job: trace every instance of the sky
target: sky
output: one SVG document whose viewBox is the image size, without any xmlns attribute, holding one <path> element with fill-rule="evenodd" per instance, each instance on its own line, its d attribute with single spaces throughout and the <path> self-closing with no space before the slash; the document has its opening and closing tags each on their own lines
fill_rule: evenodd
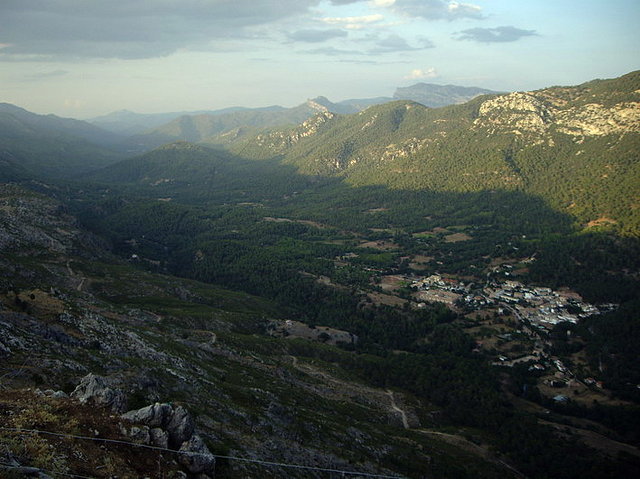
<svg viewBox="0 0 640 479">
<path fill-rule="evenodd" d="M 500 91 L 530 90 L 555 85 L 574 85 L 597 78 L 612 78 L 640 68 L 640 0 L 240 0 L 0 0 L 0 102 L 12 103 L 37 113 L 86 119 L 122 109 L 145 113 L 218 109 L 233 106 L 259 107 L 277 104 L 289 107 L 321 95 L 333 101 L 393 95 L 396 88 L 422 82 L 482 87 Z"/>
</svg>

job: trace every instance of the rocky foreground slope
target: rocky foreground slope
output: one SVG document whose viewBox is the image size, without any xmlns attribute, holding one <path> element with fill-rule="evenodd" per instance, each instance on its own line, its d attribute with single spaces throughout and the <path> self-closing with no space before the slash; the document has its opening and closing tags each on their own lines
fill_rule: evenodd
<svg viewBox="0 0 640 479">
<path fill-rule="evenodd" d="M 411 396 L 369 387 L 319 358 L 329 345 L 267 336 L 266 323 L 278 317 L 269 302 L 191 281 L 147 273 L 131 264 L 112 257 L 53 200 L 18 187 L 3 185 L 0 197 L 1 252 L 0 327 L 0 461 L 15 472 L 26 471 L 41 475 L 78 474 L 93 477 L 207 477 L 312 477 L 327 477 L 320 471 L 261 465 L 259 460 L 304 466 L 414 477 L 448 477 L 452 474 L 480 474 L 484 477 L 506 477 L 512 474 L 505 464 L 482 446 L 455 435 L 430 434 L 437 421 L 437 412 Z M 170 449 L 165 452 L 109 442 L 88 441 L 77 437 L 120 441 Z M 216 459 L 212 455 L 237 457 L 244 460 Z M 43 432 L 71 435 L 75 438 L 48 435 Z"/>
</svg>

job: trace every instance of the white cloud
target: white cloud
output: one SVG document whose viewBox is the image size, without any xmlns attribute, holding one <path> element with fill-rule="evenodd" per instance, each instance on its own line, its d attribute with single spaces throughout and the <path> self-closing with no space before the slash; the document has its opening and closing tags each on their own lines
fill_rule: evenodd
<svg viewBox="0 0 640 479">
<path fill-rule="evenodd" d="M 429 20 L 456 20 L 462 18 L 474 18 L 478 19 L 483 18 L 482 9 L 476 5 L 454 1 L 438 0 L 395 0 L 391 6 L 397 13 L 412 17 L 420 17 Z"/>
<path fill-rule="evenodd" d="M 369 2 L 371 6 L 378 7 L 388 7 L 394 4 L 396 0 L 372 0 Z"/>
<path fill-rule="evenodd" d="M 454 1 L 449 3 L 448 8 L 449 13 L 454 17 L 478 17 L 482 16 L 482 10 L 480 6 L 469 4 L 456 2 Z"/>
<path fill-rule="evenodd" d="M 331 25 L 338 25 L 344 28 L 356 30 L 357 29 L 361 29 L 368 25 L 375 24 L 384 20 L 384 16 L 380 14 L 371 14 L 373 15 L 342 17 L 328 17 L 322 18 L 322 21 Z"/>
<path fill-rule="evenodd" d="M 413 69 L 410 74 L 404 77 L 404 79 L 411 80 L 429 79 L 438 77 L 438 74 L 435 68 L 431 67 L 425 69 Z"/>
</svg>

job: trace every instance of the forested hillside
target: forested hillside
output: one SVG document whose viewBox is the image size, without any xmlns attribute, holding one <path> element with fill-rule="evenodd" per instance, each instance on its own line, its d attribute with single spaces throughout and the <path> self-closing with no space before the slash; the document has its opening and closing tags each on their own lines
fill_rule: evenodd
<svg viewBox="0 0 640 479">
<path fill-rule="evenodd" d="M 383 185 L 396 189 L 464 192 L 487 190 L 520 191 L 540 197 L 557 210 L 570 214 L 585 228 L 611 228 L 624 234 L 639 235 L 640 227 L 636 213 L 640 175 L 638 156 L 640 149 L 640 73 L 634 72 L 617 79 L 591 82 L 578 87 L 550 89 L 492 97 L 480 97 L 466 104 L 436 109 L 428 109 L 416 103 L 396 102 L 372 107 L 356 115 L 340 116 L 323 113 L 293 130 L 266 133 L 233 145 L 230 150 L 241 156 L 259 158 L 276 157 L 305 174 L 341 177 L 354 186 Z"/>
</svg>

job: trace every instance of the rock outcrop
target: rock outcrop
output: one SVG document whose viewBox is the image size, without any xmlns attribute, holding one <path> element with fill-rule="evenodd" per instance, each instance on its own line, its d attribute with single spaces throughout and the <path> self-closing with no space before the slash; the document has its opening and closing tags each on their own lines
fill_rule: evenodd
<svg viewBox="0 0 640 479">
<path fill-rule="evenodd" d="M 475 127 L 489 128 L 491 132 L 500 131 L 510 131 L 518 134 L 529 133 L 544 134 L 552 128 L 563 134 L 582 137 L 589 136 L 600 136 L 640 131 L 640 102 L 621 102 L 610 107 L 597 103 L 589 103 L 570 106 L 567 102 L 548 93 L 540 92 L 516 92 L 487 100 L 481 104 L 478 113 L 478 117 L 474 122 Z"/>
<path fill-rule="evenodd" d="M 510 94 L 497 97 L 483 102 L 479 109 L 479 117 L 475 122 L 476 126 L 503 128 L 513 130 L 542 133 L 553 120 L 553 112 L 548 104 L 530 93 L 515 92 Z"/>
<path fill-rule="evenodd" d="M 122 418 L 133 423 L 141 423 L 151 427 L 166 427 L 173 412 L 172 408 L 169 404 L 163 403 L 157 403 L 141 408 L 141 409 L 129 411 L 122 415 Z"/>
<path fill-rule="evenodd" d="M 107 379 L 90 373 L 84 377 L 72 393 L 71 397 L 77 399 L 80 403 L 84 404 L 88 403 L 103 407 L 108 407 L 115 412 L 122 412 L 126 410 L 126 398 L 123 392 L 117 389 L 112 389 Z"/>
<path fill-rule="evenodd" d="M 191 474 L 199 474 L 201 479 L 214 477 L 215 467 L 215 459 L 200 436 L 194 433 L 195 427 L 193 419 L 185 408 L 178 406 L 174 409 L 171 405 L 164 403 L 157 403 L 137 410 L 128 411 L 121 416 L 125 421 L 136 424 L 128 428 L 122 427 L 124 433 L 137 442 L 157 447 L 170 448 L 181 452 L 178 459 L 179 463 Z"/>
<path fill-rule="evenodd" d="M 184 454 L 180 454 L 178 461 L 182 465 L 192 474 L 205 474 L 210 477 L 213 475 L 215 467 L 215 457 L 211 454 L 203 440 L 197 435 L 193 435 L 190 439 L 182 444 L 179 451 Z"/>
<path fill-rule="evenodd" d="M 335 115 L 328 111 L 322 111 L 303 122 L 293 130 L 288 132 L 278 131 L 267 134 L 261 134 L 256 136 L 255 141 L 258 146 L 278 151 L 298 143 L 301 139 L 315 135 L 324 124 L 334 119 Z"/>
</svg>

